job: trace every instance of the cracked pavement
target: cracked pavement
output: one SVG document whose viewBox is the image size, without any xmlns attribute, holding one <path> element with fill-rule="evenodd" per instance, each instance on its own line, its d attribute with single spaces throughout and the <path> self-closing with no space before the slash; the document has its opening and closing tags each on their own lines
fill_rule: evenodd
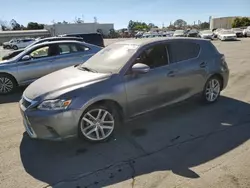
<svg viewBox="0 0 250 188">
<path fill-rule="evenodd" d="M 250 53 L 247 49 L 250 45 L 250 38 L 235 42 L 223 42 L 217 41 L 213 42 L 220 52 L 224 53 L 231 71 L 229 84 L 219 101 L 215 104 L 206 106 L 201 104 L 194 99 L 166 108 L 148 114 L 130 122 L 120 128 L 109 142 L 100 144 L 92 144 L 78 140 L 72 140 L 65 142 L 52 142 L 31 140 L 25 133 L 17 102 L 21 96 L 21 91 L 11 96 L 0 96 L 0 142 L 0 187 L 8 188 L 15 187 L 23 188 L 29 187 L 79 188 L 106 187 L 122 187 L 147 188 L 151 187 L 186 188 L 222 187 L 229 188 L 250 188 L 250 163 L 249 159 L 250 151 L 250 81 Z"/>
</svg>

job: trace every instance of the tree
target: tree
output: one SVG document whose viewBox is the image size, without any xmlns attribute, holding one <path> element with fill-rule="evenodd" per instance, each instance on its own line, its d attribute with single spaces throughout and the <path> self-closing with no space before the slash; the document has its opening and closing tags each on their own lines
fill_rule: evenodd
<svg viewBox="0 0 250 188">
<path fill-rule="evenodd" d="M 148 26 L 150 28 L 157 28 L 159 27 L 153 24 L 154 23 L 149 23 Z"/>
<path fill-rule="evenodd" d="M 84 23 L 84 19 L 83 21 L 82 19 L 78 17 L 79 18 L 76 17 L 74 21 L 74 22 L 78 24 L 83 23 Z"/>
<path fill-rule="evenodd" d="M 232 24 L 232 27 L 235 28 L 239 27 L 250 26 L 250 19 L 246 17 L 241 17 L 243 18 L 236 17 L 238 18 L 235 18 Z"/>
<path fill-rule="evenodd" d="M 27 26 L 28 31 L 29 30 L 33 30 L 44 29 L 44 24 L 40 24 L 36 22 L 29 22 Z"/>
<path fill-rule="evenodd" d="M 241 19 L 243 26 L 250 26 L 250 19 L 248 17 L 245 17 L 241 18 Z"/>
<path fill-rule="evenodd" d="M 186 26 L 187 24 L 187 22 L 181 19 L 177 19 L 174 23 L 174 26 L 178 28 L 182 28 Z"/>
<path fill-rule="evenodd" d="M 12 19 L 10 22 L 10 23 L 12 30 L 21 30 L 21 28 L 19 22 L 18 24 L 16 20 Z"/>
<path fill-rule="evenodd" d="M 235 18 L 232 24 L 233 29 L 234 28 L 241 27 L 243 26 L 242 19 L 240 18 Z"/>
<path fill-rule="evenodd" d="M 156 26 L 152 23 L 146 24 L 145 22 L 141 22 L 135 21 L 130 20 L 128 24 L 128 30 L 133 32 L 134 31 L 138 30 L 140 31 L 145 30 L 149 30 L 151 28 L 157 28 L 157 26 Z"/>
<path fill-rule="evenodd" d="M 11 28 L 8 23 L 7 21 L 0 20 L 0 26 L 2 31 L 11 30 Z"/>
<path fill-rule="evenodd" d="M 210 25 L 208 22 L 204 22 L 199 25 L 200 29 L 208 29 Z"/>
</svg>

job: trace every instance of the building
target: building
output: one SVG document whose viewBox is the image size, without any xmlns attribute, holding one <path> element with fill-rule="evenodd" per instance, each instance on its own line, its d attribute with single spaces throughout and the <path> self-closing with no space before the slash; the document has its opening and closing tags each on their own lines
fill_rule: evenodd
<svg viewBox="0 0 250 188">
<path fill-rule="evenodd" d="M 50 35 L 49 31 L 44 29 L 42 30 L 26 30 L 10 31 L 0 31 L 0 44 L 2 44 L 2 43 L 10 40 L 14 38 L 24 38 L 29 37 L 33 38 L 40 37 L 49 37 Z"/>
<path fill-rule="evenodd" d="M 242 16 L 235 16 L 233 17 L 228 17 L 212 18 L 210 20 L 210 27 L 211 31 L 213 29 L 219 28 L 230 29 L 232 28 L 232 24 L 235 18 L 239 17 L 239 18 Z"/>
<path fill-rule="evenodd" d="M 96 23 L 77 23 L 71 24 L 61 24 L 45 25 L 45 29 L 46 29 L 50 32 L 52 36 L 63 35 L 61 34 L 66 34 L 83 33 L 81 34 L 90 33 L 95 33 L 99 31 L 101 31 L 103 35 L 108 35 L 111 29 L 114 29 L 114 24 L 104 23 L 106 24 Z"/>
</svg>

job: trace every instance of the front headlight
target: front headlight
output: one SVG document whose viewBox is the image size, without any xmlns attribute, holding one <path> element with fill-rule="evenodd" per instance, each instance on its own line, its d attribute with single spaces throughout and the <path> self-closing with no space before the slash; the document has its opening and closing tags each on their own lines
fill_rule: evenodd
<svg viewBox="0 0 250 188">
<path fill-rule="evenodd" d="M 37 108 L 41 110 L 60 110 L 67 109 L 70 104 L 71 104 L 71 100 L 57 99 L 53 100 L 46 100 L 41 103 Z"/>
</svg>

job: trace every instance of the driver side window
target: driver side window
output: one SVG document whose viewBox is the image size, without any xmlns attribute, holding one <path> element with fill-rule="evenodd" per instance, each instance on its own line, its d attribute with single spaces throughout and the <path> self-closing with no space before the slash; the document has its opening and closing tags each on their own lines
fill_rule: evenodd
<svg viewBox="0 0 250 188">
<path fill-rule="evenodd" d="M 136 63 L 142 63 L 147 65 L 152 69 L 163 66 L 167 65 L 168 63 L 167 51 L 165 45 L 159 44 L 158 44 L 143 51 L 136 60 L 135 64 Z"/>
<path fill-rule="evenodd" d="M 48 54 L 49 50 L 49 46 L 44 46 L 42 47 L 37 49 L 31 52 L 30 55 L 32 58 L 36 58 L 47 57 L 49 56 L 49 52 Z"/>
</svg>

